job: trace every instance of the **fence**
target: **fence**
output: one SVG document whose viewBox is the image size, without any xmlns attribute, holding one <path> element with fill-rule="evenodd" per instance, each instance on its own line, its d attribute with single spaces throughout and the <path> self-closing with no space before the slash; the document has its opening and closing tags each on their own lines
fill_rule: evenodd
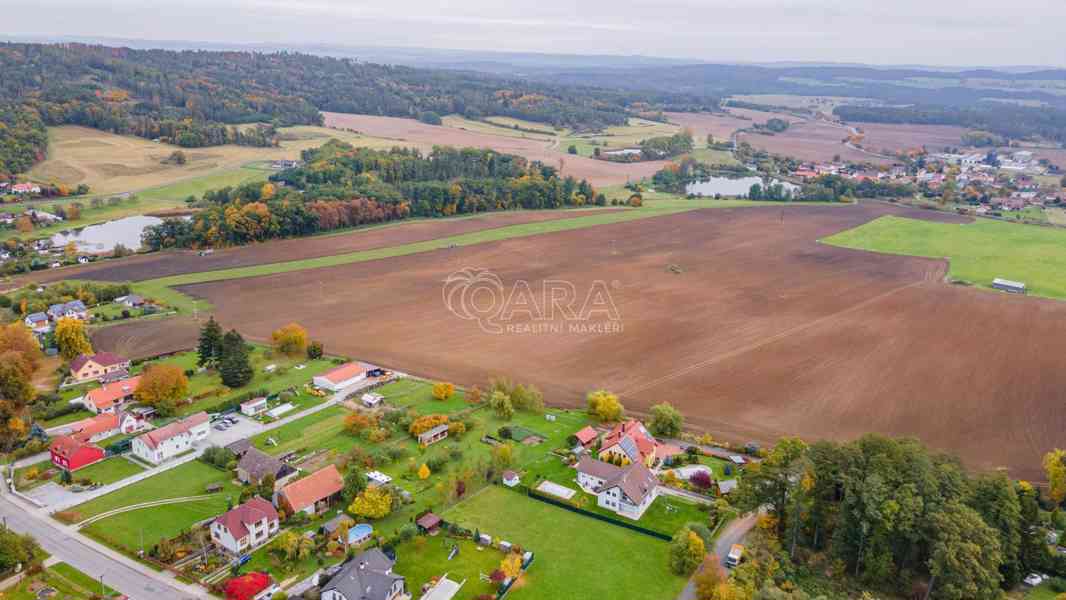
<svg viewBox="0 0 1066 600">
<path fill-rule="evenodd" d="M 526 488 L 526 493 L 530 498 L 568 510 L 572 512 L 586 516 L 656 538 L 663 541 L 669 541 L 672 539 L 669 535 L 616 519 L 597 513 L 576 507 L 568 503 L 545 496 L 531 488 Z"/>
</svg>

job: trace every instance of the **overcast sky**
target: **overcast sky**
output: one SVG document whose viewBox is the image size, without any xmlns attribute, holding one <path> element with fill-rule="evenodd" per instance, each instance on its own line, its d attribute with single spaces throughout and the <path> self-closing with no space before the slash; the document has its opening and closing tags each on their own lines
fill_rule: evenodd
<svg viewBox="0 0 1066 600">
<path fill-rule="evenodd" d="M 400 46 L 586 54 L 630 54 L 693 58 L 710 61 L 808 61 L 948 65 L 1066 65 L 1066 0 L 591 0 L 217 0 L 0 0 L 6 33 L 30 35 L 68 35 L 221 42 L 314 43 Z"/>
</svg>

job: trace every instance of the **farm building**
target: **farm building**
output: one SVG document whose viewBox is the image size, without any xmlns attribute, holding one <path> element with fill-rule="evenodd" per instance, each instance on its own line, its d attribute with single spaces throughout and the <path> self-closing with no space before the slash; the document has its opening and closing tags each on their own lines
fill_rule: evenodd
<svg viewBox="0 0 1066 600">
<path fill-rule="evenodd" d="M 993 288 L 1010 293 L 1022 294 L 1026 294 L 1026 284 L 1021 282 L 1014 281 L 998 278 L 994 278 L 992 285 Z"/>
<path fill-rule="evenodd" d="M 419 444 L 425 446 L 431 445 L 440 441 L 448 437 L 448 423 L 443 423 L 432 428 L 418 435 Z"/>
<path fill-rule="evenodd" d="M 48 315 L 42 312 L 28 314 L 24 320 L 25 325 L 35 333 L 41 334 L 50 332 L 52 328 Z"/>
<path fill-rule="evenodd" d="M 383 401 L 383 397 L 381 394 L 373 393 L 367 393 L 362 395 L 361 400 L 363 405 L 368 408 L 372 408 L 376 407 Z"/>
<path fill-rule="evenodd" d="M 332 369 L 321 375 L 314 377 L 312 381 L 314 386 L 324 389 L 336 392 L 355 384 L 363 380 L 367 377 L 367 371 L 373 369 L 373 366 L 358 362 L 350 362 Z"/>
</svg>

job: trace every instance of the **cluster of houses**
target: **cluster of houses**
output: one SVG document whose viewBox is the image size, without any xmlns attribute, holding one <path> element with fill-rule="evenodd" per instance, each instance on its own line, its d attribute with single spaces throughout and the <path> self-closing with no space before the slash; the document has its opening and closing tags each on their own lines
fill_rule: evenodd
<svg viewBox="0 0 1066 600">
<path fill-rule="evenodd" d="M 659 494 L 659 481 L 653 469 L 657 468 L 666 460 L 682 452 L 679 447 L 658 442 L 640 421 L 630 420 L 619 424 L 601 436 L 595 429 L 588 426 L 575 434 L 578 444 L 577 482 L 584 491 L 597 497 L 598 506 L 630 519 L 639 520 Z"/>
<path fill-rule="evenodd" d="M 290 514 L 302 513 L 316 515 L 328 510 L 343 491 L 343 479 L 336 466 L 331 464 L 301 479 L 293 480 L 298 471 L 267 455 L 249 445 L 240 456 L 238 467 L 238 477 L 244 484 L 257 484 L 269 475 L 275 477 L 274 491 L 272 501 L 267 501 L 257 496 L 214 519 L 210 526 L 212 541 L 219 547 L 236 556 L 244 555 L 265 544 L 280 530 L 279 508 Z M 333 525 L 333 532 L 340 531 L 338 519 Z"/>
<path fill-rule="evenodd" d="M 62 318 L 72 318 L 87 321 L 89 317 L 88 309 L 81 300 L 73 300 L 68 302 L 53 304 L 46 311 L 28 314 L 24 319 L 24 324 L 36 334 L 46 334 L 52 330 L 55 322 Z"/>
<path fill-rule="evenodd" d="M 1018 151 L 1007 155 L 996 155 L 993 161 L 987 153 L 936 153 L 925 155 L 920 167 L 909 169 L 901 163 L 877 170 L 841 163 L 808 163 L 793 171 L 792 176 L 808 182 L 824 175 L 841 176 L 857 182 L 870 181 L 901 185 L 908 184 L 934 192 L 942 190 L 949 182 L 953 182 L 957 190 L 974 189 L 980 194 L 981 202 L 975 212 L 982 214 L 1023 210 L 1028 206 L 1046 207 L 1066 203 L 1066 195 L 1059 189 L 1043 190 L 1033 176 L 1043 174 L 1047 170 L 1034 160 L 1031 151 Z"/>
</svg>

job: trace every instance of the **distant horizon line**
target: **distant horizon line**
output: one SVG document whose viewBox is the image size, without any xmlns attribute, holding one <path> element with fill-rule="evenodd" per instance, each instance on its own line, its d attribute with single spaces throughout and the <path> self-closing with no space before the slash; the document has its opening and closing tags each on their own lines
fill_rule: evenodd
<svg viewBox="0 0 1066 600">
<path fill-rule="evenodd" d="M 176 48 L 149 44 L 158 44 L 203 50 L 241 49 L 264 51 L 298 50 L 313 54 L 312 49 L 399 51 L 446 52 L 479 55 L 553 57 L 572 59 L 626 59 L 682 65 L 729 65 L 774 68 L 799 67 L 860 67 L 885 70 L 906 69 L 951 72 L 978 70 L 990 70 L 1014 73 L 1023 73 L 1047 70 L 1066 70 L 1066 65 L 1036 64 L 1002 64 L 998 65 L 899 63 L 870 63 L 859 61 L 779 60 L 764 61 L 742 60 L 711 60 L 682 56 L 666 56 L 642 54 L 590 54 L 516 50 L 488 50 L 450 47 L 383 45 L 365 44 L 361 45 L 327 42 L 209 41 L 205 40 L 149 38 L 72 34 L 19 34 L 7 33 L 2 36 L 3 41 L 18 43 L 80 43 L 106 45 L 120 45 L 137 44 L 136 49 L 153 49 L 172 50 Z"/>
</svg>

